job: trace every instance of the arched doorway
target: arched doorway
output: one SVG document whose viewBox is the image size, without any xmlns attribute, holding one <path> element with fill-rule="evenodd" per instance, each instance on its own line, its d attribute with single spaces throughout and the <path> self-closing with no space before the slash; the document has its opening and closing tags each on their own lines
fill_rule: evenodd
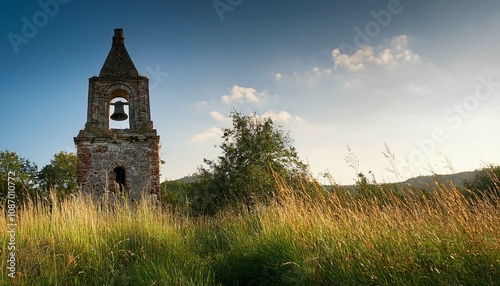
<svg viewBox="0 0 500 286">
<path fill-rule="evenodd" d="M 121 167 L 117 167 L 114 169 L 115 177 L 115 182 L 119 187 L 119 192 L 123 192 L 125 188 L 126 184 L 126 175 L 125 168 Z"/>
</svg>

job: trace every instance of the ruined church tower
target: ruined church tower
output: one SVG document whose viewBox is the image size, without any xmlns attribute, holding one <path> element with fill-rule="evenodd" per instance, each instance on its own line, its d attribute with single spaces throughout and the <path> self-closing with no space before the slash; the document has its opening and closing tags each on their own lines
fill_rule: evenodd
<svg viewBox="0 0 500 286">
<path fill-rule="evenodd" d="M 77 182 L 84 192 L 91 193 L 98 198 L 107 192 L 111 194 L 127 194 L 132 202 L 139 199 L 142 193 L 158 195 L 160 187 L 159 180 L 159 138 L 151 120 L 150 111 L 149 82 L 147 77 L 139 75 L 124 45 L 123 29 L 115 29 L 111 49 L 98 76 L 94 76 L 89 79 L 87 119 L 85 126 L 74 139 L 77 149 Z M 110 123 L 115 125 L 115 121 L 123 125 L 122 129 L 110 128 Z"/>
</svg>

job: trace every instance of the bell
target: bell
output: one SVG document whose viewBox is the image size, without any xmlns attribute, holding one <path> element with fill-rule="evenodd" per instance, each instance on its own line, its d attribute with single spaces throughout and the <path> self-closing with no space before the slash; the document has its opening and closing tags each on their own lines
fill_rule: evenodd
<svg viewBox="0 0 500 286">
<path fill-rule="evenodd" d="M 111 103 L 111 105 L 114 105 L 114 111 L 112 115 L 109 117 L 113 120 L 118 121 L 123 121 L 127 119 L 128 118 L 127 114 L 124 112 L 124 108 L 123 106 L 128 103 L 126 103 L 119 101 L 118 101 L 114 103 Z"/>
</svg>

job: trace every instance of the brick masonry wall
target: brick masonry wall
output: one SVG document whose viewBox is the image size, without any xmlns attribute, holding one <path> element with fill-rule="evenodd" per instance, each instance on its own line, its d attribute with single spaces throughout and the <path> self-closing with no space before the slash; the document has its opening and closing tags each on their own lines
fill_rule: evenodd
<svg viewBox="0 0 500 286">
<path fill-rule="evenodd" d="M 77 173 L 78 183 L 84 191 L 89 192 L 96 196 L 101 196 L 107 191 L 115 194 L 119 191 L 115 182 L 115 168 L 120 167 L 124 168 L 126 181 L 125 186 L 125 191 L 131 200 L 135 201 L 139 199 L 142 193 L 159 195 L 159 137 L 121 136 L 117 138 L 94 138 L 90 140 L 80 140 L 77 144 L 77 162 Z"/>
<path fill-rule="evenodd" d="M 87 118 L 85 126 L 74 139 L 77 149 L 77 181 L 84 192 L 89 192 L 99 197 L 107 192 L 116 193 L 121 190 L 115 181 L 116 177 L 115 170 L 118 166 L 125 171 L 125 191 L 133 201 L 139 199 L 142 193 L 147 193 L 159 195 L 160 190 L 159 155 L 159 138 L 151 120 L 150 111 L 149 88 L 149 81 L 147 77 L 139 75 L 124 45 L 123 29 L 115 29 L 111 49 L 101 70 L 99 76 L 94 76 L 89 79 Z M 126 98 L 129 108 L 129 129 L 109 129 L 110 105 L 111 100 L 118 97 Z"/>
</svg>

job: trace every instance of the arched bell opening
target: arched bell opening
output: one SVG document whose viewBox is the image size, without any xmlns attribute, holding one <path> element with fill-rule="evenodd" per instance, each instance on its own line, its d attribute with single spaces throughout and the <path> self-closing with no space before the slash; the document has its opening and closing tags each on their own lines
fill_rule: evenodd
<svg viewBox="0 0 500 286">
<path fill-rule="evenodd" d="M 124 90 L 119 88 L 112 91 L 110 95 L 109 110 L 109 128 L 114 129 L 130 129 L 129 112 L 128 93 Z"/>
</svg>

